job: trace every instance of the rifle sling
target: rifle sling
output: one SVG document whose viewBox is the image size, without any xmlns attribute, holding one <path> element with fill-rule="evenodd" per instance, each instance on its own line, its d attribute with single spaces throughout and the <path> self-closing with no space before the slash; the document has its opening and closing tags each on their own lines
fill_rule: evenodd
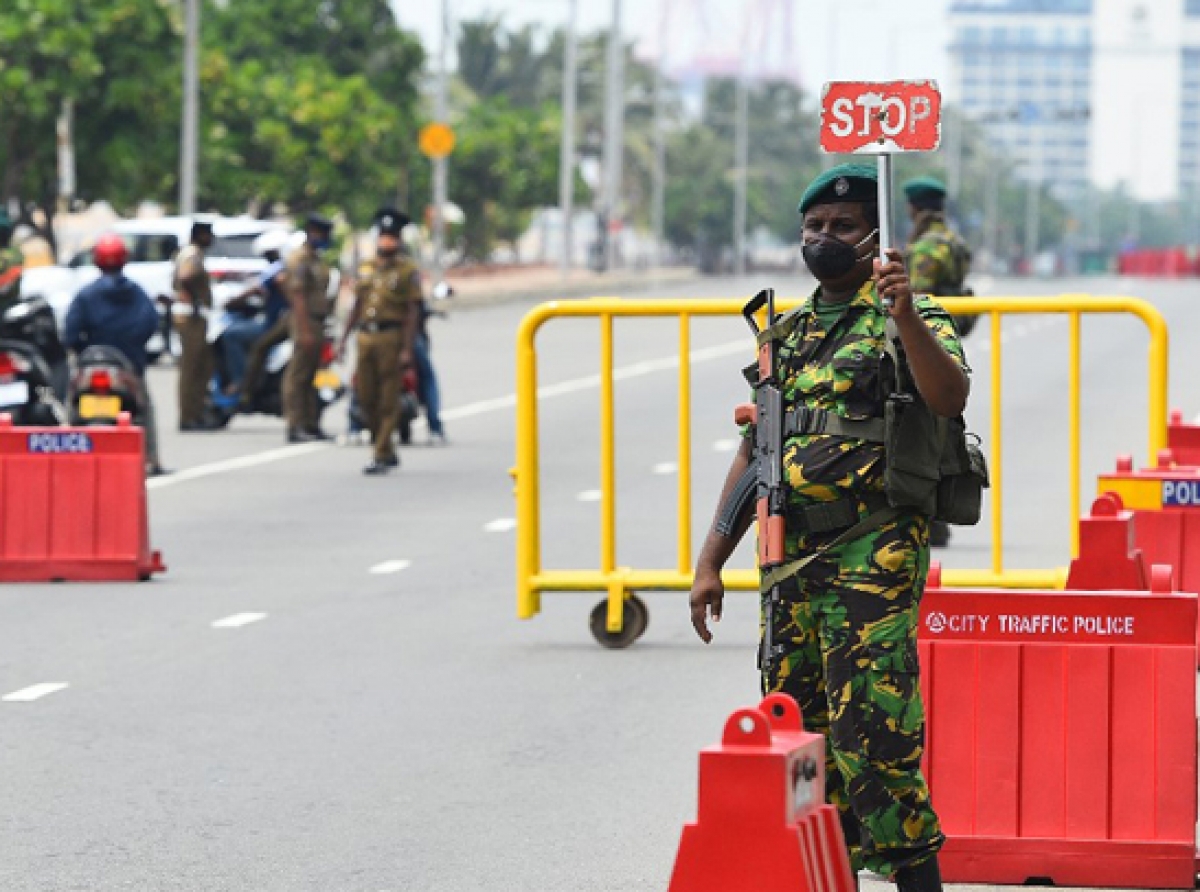
<svg viewBox="0 0 1200 892">
<path fill-rule="evenodd" d="M 860 538 L 870 532 L 903 515 L 908 509 L 890 506 L 873 512 L 843 532 L 835 539 L 803 557 L 783 564 L 763 573 L 760 582 L 760 591 L 766 593 L 801 572 L 811 563 L 829 551 Z"/>
</svg>

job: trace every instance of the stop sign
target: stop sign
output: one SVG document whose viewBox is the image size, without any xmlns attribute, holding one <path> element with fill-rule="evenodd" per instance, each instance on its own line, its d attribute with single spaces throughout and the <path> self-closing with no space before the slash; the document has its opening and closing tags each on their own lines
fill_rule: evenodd
<svg viewBox="0 0 1200 892">
<path fill-rule="evenodd" d="M 828 153 L 888 154 L 906 152 L 930 152 L 939 148 L 941 133 L 941 93 L 935 81 L 899 81 L 882 83 L 864 82 L 833 82 L 825 85 L 822 101 L 820 136 L 821 148 Z"/>
</svg>

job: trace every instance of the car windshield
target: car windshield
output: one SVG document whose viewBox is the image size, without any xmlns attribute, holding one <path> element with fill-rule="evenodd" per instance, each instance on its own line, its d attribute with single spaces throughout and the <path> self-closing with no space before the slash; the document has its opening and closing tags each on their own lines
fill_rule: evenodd
<svg viewBox="0 0 1200 892">
<path fill-rule="evenodd" d="M 208 256 L 241 259 L 252 259 L 258 257 L 252 249 L 258 233 L 230 236 L 218 236 L 207 252 Z"/>
</svg>

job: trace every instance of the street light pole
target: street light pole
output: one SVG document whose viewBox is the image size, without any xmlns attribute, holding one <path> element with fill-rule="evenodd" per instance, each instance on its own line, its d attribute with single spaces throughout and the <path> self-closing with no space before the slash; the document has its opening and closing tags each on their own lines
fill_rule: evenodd
<svg viewBox="0 0 1200 892">
<path fill-rule="evenodd" d="M 743 277 L 746 272 L 747 175 L 749 149 L 748 128 L 748 86 L 744 67 L 739 72 L 737 83 L 735 139 L 735 191 L 734 212 L 735 274 Z"/>
<path fill-rule="evenodd" d="M 604 181 L 603 186 L 603 209 L 604 223 L 610 226 L 610 232 L 602 234 L 606 248 L 606 268 L 612 268 L 616 258 L 615 241 L 611 236 L 611 223 L 620 219 L 620 201 L 624 139 L 623 132 L 625 106 L 624 99 L 623 45 L 621 23 L 621 0 L 613 0 L 613 14 L 607 49 L 605 139 L 603 150 Z"/>
<path fill-rule="evenodd" d="M 432 224 L 433 229 L 434 251 L 433 265 L 435 281 L 441 282 L 444 274 L 444 257 L 445 227 L 444 212 L 447 199 L 447 159 L 444 155 L 434 159 L 434 186 Z M 438 74 L 435 103 L 435 117 L 438 123 L 446 124 L 447 114 L 447 47 L 449 28 L 449 0 L 442 0 L 438 60 Z"/>
<path fill-rule="evenodd" d="M 565 38 L 563 96 L 563 116 L 560 161 L 560 204 L 562 235 L 560 274 L 564 278 L 568 275 L 572 265 L 573 234 L 572 229 L 575 160 L 577 81 L 577 22 L 578 0 L 568 0 L 568 18 Z"/>
<path fill-rule="evenodd" d="M 654 96 L 654 117 L 653 121 L 654 149 L 652 198 L 652 222 L 655 247 L 654 266 L 661 266 L 664 261 L 665 229 L 665 131 L 663 117 L 663 99 L 664 79 L 662 69 L 666 58 L 661 54 L 655 69 Z"/>
<path fill-rule="evenodd" d="M 181 214 L 190 215 L 195 213 L 198 156 L 198 44 L 200 9 L 200 0 L 185 0 L 184 69 L 179 205 Z"/>
</svg>

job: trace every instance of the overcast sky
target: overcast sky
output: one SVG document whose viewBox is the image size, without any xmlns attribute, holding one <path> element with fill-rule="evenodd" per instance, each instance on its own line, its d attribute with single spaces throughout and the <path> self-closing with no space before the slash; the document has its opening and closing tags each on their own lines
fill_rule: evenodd
<svg viewBox="0 0 1200 892">
<path fill-rule="evenodd" d="M 659 54 L 662 14 L 669 4 L 671 38 L 667 41 L 668 63 L 673 67 L 701 60 L 729 64 L 741 55 L 741 46 L 751 47 L 750 57 L 759 60 L 764 33 L 772 37 L 764 67 L 797 72 L 805 87 L 816 93 L 826 80 L 878 80 L 933 78 L 945 82 L 947 74 L 946 0 L 672 0 L 623 0 L 625 34 L 637 41 L 639 54 L 653 58 Z M 498 12 L 512 24 L 537 23 L 552 27 L 565 23 L 568 0 L 445 0 L 458 21 Z M 430 52 L 435 51 L 441 0 L 394 0 L 400 24 L 420 32 Z M 612 0 L 579 0 L 581 30 L 593 30 L 607 26 L 612 17 Z M 789 4 L 792 9 L 792 28 L 785 29 L 783 15 Z"/>
</svg>

